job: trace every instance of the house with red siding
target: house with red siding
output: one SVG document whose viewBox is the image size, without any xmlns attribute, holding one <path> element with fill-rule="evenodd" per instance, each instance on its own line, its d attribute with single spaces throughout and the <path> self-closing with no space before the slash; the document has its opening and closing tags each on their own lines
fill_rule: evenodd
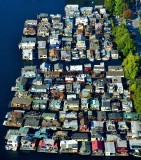
<svg viewBox="0 0 141 160">
<path fill-rule="evenodd" d="M 95 155 L 101 156 L 104 155 L 104 145 L 103 141 L 95 140 L 94 140 L 90 143 L 92 143 L 92 155 L 96 156 Z"/>
</svg>

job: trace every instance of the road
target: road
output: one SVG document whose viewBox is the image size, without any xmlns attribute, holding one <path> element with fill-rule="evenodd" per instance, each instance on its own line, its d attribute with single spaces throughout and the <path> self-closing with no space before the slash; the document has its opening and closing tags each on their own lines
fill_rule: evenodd
<svg viewBox="0 0 141 160">
<path fill-rule="evenodd" d="M 138 17 L 132 21 L 131 29 L 132 30 L 130 31 L 135 33 L 135 35 L 134 39 L 137 45 L 137 52 L 140 56 L 141 54 L 141 44 L 140 46 L 141 42 L 141 38 L 139 30 L 139 17 Z"/>
<path fill-rule="evenodd" d="M 139 30 L 139 22 L 140 16 L 138 12 L 140 5 L 139 0 L 137 4 L 136 2 L 136 11 L 133 16 L 132 23 L 131 24 L 130 31 L 135 33 L 135 35 L 134 39 L 137 45 L 137 53 L 135 54 L 139 54 L 141 57 L 141 38 Z M 127 23 L 127 28 L 129 28 L 128 24 Z"/>
</svg>

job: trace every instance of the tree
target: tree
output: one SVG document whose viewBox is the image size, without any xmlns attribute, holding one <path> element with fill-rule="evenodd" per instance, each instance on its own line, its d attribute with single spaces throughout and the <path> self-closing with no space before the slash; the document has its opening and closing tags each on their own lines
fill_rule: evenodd
<svg viewBox="0 0 141 160">
<path fill-rule="evenodd" d="M 121 16 L 123 12 L 123 0 L 115 0 L 115 6 L 114 10 L 115 14 Z"/>
<path fill-rule="evenodd" d="M 141 35 L 141 19 L 139 19 L 139 31 Z"/>
<path fill-rule="evenodd" d="M 131 83 L 129 87 L 129 89 L 131 92 L 135 92 L 137 87 L 136 80 L 135 82 Z"/>
<path fill-rule="evenodd" d="M 134 93 L 133 98 L 135 108 L 137 112 L 137 113 L 141 114 L 141 80 L 137 81 L 137 87 Z"/>
<path fill-rule="evenodd" d="M 112 14 L 114 10 L 115 0 L 105 0 L 104 3 L 107 11 L 108 11 Z"/>
<path fill-rule="evenodd" d="M 137 55 L 134 56 L 131 51 L 124 60 L 122 64 L 124 68 L 124 71 L 126 79 L 129 79 L 130 81 L 134 81 L 139 71 L 139 69 L 140 57 Z"/>
<path fill-rule="evenodd" d="M 124 56 L 126 57 L 129 53 L 130 51 L 134 53 L 136 49 L 136 46 L 134 40 L 133 40 L 129 31 L 126 27 L 125 25 L 121 25 L 116 27 L 112 30 L 113 32 L 114 37 L 115 35 L 115 42 L 117 45 L 118 49 L 122 51 Z"/>
<path fill-rule="evenodd" d="M 129 5 L 127 3 L 123 3 L 123 11 L 125 11 L 129 9 Z"/>
<path fill-rule="evenodd" d="M 132 16 L 132 12 L 129 8 L 128 10 L 123 11 L 123 17 L 126 19 L 130 19 Z"/>
</svg>

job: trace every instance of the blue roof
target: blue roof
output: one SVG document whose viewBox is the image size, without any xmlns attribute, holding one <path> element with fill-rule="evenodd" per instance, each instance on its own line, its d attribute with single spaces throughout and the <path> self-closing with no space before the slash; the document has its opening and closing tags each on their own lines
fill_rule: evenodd
<svg viewBox="0 0 141 160">
<path fill-rule="evenodd" d="M 46 68 L 50 68 L 51 65 L 50 64 L 45 62 L 45 66 Z"/>
<path fill-rule="evenodd" d="M 66 19 L 65 22 L 69 22 L 73 23 L 73 19 Z"/>
<path fill-rule="evenodd" d="M 91 127 L 94 127 L 94 121 L 91 121 Z"/>
</svg>

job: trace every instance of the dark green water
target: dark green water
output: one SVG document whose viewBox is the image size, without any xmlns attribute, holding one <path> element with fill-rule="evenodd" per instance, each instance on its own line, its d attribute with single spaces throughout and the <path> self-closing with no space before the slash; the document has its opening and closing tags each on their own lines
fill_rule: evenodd
<svg viewBox="0 0 141 160">
<path fill-rule="evenodd" d="M 81 6 L 93 6 L 95 4 L 95 5 L 99 5 L 104 4 L 104 0 L 66 0 L 67 4 L 79 4 Z M 92 3 L 93 1 L 94 3 Z"/>
</svg>

